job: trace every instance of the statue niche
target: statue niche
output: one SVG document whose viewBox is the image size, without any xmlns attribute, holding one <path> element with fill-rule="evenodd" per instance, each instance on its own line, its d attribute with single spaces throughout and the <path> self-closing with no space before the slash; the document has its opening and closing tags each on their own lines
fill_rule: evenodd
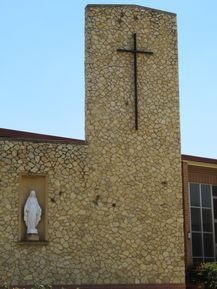
<svg viewBox="0 0 217 289">
<path fill-rule="evenodd" d="M 47 233 L 48 203 L 47 197 L 48 191 L 48 186 L 47 175 L 43 174 L 26 174 L 22 174 L 20 179 L 19 196 L 19 227 L 18 234 L 19 232 L 18 241 L 21 245 L 25 243 L 29 245 L 37 243 L 39 245 L 45 243 L 47 244 Z"/>
<path fill-rule="evenodd" d="M 29 195 L 29 197 L 28 197 L 24 207 L 24 221 L 26 225 L 27 229 L 27 239 L 30 239 L 39 240 L 38 232 L 37 228 L 36 228 L 41 219 L 41 215 L 42 211 L 37 199 L 36 192 L 33 190 L 32 190 Z M 30 236 L 30 235 L 34 235 L 35 236 Z"/>
</svg>

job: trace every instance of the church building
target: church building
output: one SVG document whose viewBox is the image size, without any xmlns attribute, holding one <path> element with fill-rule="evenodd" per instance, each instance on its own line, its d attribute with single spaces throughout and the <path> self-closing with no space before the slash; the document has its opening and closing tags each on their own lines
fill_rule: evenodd
<svg viewBox="0 0 217 289">
<path fill-rule="evenodd" d="M 11 285 L 23 286 L 39 284 L 63 285 L 70 288 L 117 289 L 185 289 L 185 271 L 188 265 L 202 261 L 212 261 L 216 260 L 217 204 L 217 160 L 181 155 L 180 139 L 177 33 L 176 14 L 135 5 L 87 5 L 85 14 L 85 140 L 80 140 L 5 129 L 0 130 L 0 284 L 7 283 Z"/>
</svg>

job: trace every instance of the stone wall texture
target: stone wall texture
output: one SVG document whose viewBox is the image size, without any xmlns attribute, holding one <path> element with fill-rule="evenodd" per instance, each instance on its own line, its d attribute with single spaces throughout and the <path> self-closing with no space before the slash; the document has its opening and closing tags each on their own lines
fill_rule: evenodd
<svg viewBox="0 0 217 289">
<path fill-rule="evenodd" d="M 0 148 L 0 283 L 7 280 L 12 284 L 48 283 L 53 284 L 175 284 L 184 284 L 184 249 L 180 146 L 176 18 L 174 14 L 130 5 L 89 5 L 86 9 L 86 61 L 85 65 L 86 87 L 86 140 L 85 144 L 37 142 L 1 139 Z M 48 245 L 31 245 L 18 243 L 18 221 L 19 209 L 18 202 L 20 175 L 27 174 L 46 174 L 48 178 Z M 133 56 L 129 53 L 119 53 L 116 48 L 132 48 L 133 42 L 132 33 L 137 33 L 138 49 L 147 49 L 153 51 L 153 55 L 138 55 L 138 88 L 139 130 L 134 129 L 134 103 Z"/>
</svg>

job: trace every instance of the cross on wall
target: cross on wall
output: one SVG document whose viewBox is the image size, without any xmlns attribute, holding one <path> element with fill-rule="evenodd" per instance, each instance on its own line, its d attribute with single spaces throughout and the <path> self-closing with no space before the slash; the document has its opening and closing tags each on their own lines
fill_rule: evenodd
<svg viewBox="0 0 217 289">
<path fill-rule="evenodd" d="M 134 101 L 135 119 L 135 129 L 138 130 L 138 89 L 137 72 L 137 55 L 138 53 L 142 54 L 146 54 L 151 55 L 154 53 L 150 51 L 141 50 L 137 50 L 137 38 L 136 33 L 133 33 L 132 38 L 133 36 L 133 49 L 124 49 L 120 48 L 116 50 L 119 52 L 123 52 L 132 53 L 134 57 Z"/>
</svg>

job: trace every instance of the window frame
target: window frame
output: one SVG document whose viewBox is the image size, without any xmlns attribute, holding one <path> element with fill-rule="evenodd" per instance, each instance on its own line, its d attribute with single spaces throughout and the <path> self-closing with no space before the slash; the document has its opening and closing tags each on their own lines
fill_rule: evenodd
<svg viewBox="0 0 217 289">
<path fill-rule="evenodd" d="M 190 223 L 191 243 L 192 248 L 191 253 L 191 257 L 194 264 L 194 260 L 200 260 L 207 261 L 211 261 L 215 262 L 217 258 L 216 254 L 217 250 L 217 240 L 215 240 L 215 223 L 217 223 L 217 219 L 214 219 L 214 210 L 213 199 L 217 199 L 217 196 L 213 196 L 213 186 L 216 186 L 211 184 L 193 182 L 189 182 L 188 184 L 189 200 L 189 209 Z M 202 252 L 202 256 L 193 256 L 193 244 L 192 233 L 200 233 L 201 235 Z M 204 234 L 212 234 L 213 246 L 213 255 L 212 257 L 204 255 Z M 192 228 L 192 221 L 191 210 L 192 208 L 196 208 L 200 210 L 200 224 L 201 230 L 199 231 L 193 231 Z M 210 187 L 211 201 L 211 207 L 204 207 L 202 204 L 202 192 L 201 188 L 203 184 Z M 210 232 L 204 231 L 203 216 L 203 209 L 207 209 L 211 210 L 212 226 L 212 232 Z M 191 184 L 194 184 L 199 185 L 199 206 L 191 206 L 191 192 L 190 188 Z"/>
</svg>

